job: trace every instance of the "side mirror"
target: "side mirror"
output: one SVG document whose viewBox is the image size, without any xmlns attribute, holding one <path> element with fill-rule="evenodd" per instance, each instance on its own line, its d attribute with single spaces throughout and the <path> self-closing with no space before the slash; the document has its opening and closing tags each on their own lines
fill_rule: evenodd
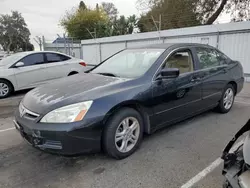
<svg viewBox="0 0 250 188">
<path fill-rule="evenodd" d="M 14 66 L 16 67 L 20 67 L 24 66 L 24 63 L 23 62 L 19 62 Z"/>
<path fill-rule="evenodd" d="M 162 69 L 157 79 L 159 80 L 160 79 L 164 79 L 177 78 L 179 76 L 180 72 L 178 68 L 166 68 Z"/>
</svg>

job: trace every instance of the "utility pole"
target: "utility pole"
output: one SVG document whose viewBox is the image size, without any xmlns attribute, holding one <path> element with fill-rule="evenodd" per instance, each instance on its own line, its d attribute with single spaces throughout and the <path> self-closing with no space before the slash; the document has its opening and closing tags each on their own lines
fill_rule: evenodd
<svg viewBox="0 0 250 188">
<path fill-rule="evenodd" d="M 36 36 L 36 38 L 34 38 L 35 42 L 39 45 L 40 49 L 41 52 L 42 50 L 42 41 L 41 37 Z"/>
<path fill-rule="evenodd" d="M 46 37 L 42 36 L 42 40 L 43 52 L 45 49 L 46 43 L 45 42 L 45 38 Z"/>
<path fill-rule="evenodd" d="M 159 17 L 159 21 L 156 21 L 152 15 L 151 17 L 157 30 L 159 34 L 159 40 L 161 40 L 161 38 L 160 34 L 162 22 L 162 17 L 160 13 Z"/>
</svg>

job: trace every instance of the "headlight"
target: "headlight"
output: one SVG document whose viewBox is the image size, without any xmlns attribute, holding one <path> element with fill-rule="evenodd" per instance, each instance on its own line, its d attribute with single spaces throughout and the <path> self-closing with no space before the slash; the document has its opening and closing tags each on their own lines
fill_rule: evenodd
<svg viewBox="0 0 250 188">
<path fill-rule="evenodd" d="M 64 123 L 77 122 L 82 120 L 91 106 L 93 102 L 94 101 L 85 101 L 87 102 L 83 102 L 70 105 L 59 108 L 52 111 L 45 115 L 40 122 L 45 123 Z"/>
</svg>

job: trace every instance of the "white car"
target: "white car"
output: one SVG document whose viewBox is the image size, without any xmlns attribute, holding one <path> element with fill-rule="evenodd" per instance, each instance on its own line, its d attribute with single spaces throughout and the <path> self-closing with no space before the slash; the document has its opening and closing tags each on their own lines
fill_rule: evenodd
<svg viewBox="0 0 250 188">
<path fill-rule="evenodd" d="M 9 96 L 12 92 L 24 89 L 33 88 L 52 80 L 86 71 L 87 69 L 86 65 L 83 60 L 72 57 L 61 53 L 43 51 L 45 52 L 25 52 L 17 53 L 7 57 L 3 58 L 0 62 L 0 98 L 4 98 Z"/>
</svg>

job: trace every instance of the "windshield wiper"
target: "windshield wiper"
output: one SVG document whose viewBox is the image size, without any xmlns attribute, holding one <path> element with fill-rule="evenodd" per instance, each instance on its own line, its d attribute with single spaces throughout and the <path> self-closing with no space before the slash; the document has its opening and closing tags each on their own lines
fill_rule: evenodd
<svg viewBox="0 0 250 188">
<path fill-rule="evenodd" d="M 96 73 L 98 74 L 106 76 L 117 77 L 118 77 L 118 76 L 112 73 Z"/>
</svg>

